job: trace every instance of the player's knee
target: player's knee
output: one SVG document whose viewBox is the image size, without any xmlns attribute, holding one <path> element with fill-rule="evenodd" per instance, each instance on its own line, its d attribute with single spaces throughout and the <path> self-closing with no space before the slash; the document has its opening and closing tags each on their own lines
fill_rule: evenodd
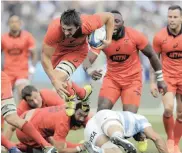
<svg viewBox="0 0 182 153">
<path fill-rule="evenodd" d="M 104 98 L 99 98 L 98 105 L 98 107 L 97 112 L 104 109 L 112 109 L 113 105 L 111 101 Z"/>
<path fill-rule="evenodd" d="M 173 115 L 173 107 L 169 107 L 165 108 L 164 112 L 164 116 L 167 117 L 169 117 Z"/>
<path fill-rule="evenodd" d="M 135 113 L 139 112 L 138 111 L 138 106 L 134 105 L 125 105 L 127 104 L 123 105 L 123 111 L 127 111 Z"/>
<path fill-rule="evenodd" d="M 178 119 L 181 123 L 182 121 L 182 111 L 177 111 L 177 121 Z"/>
<path fill-rule="evenodd" d="M 107 137 L 112 137 L 114 133 L 119 133 L 117 132 L 122 133 L 123 129 L 122 125 L 121 124 L 118 120 L 110 120 L 106 122 L 102 125 L 102 129 L 105 135 L 109 136 Z"/>
<path fill-rule="evenodd" d="M 69 77 L 75 72 L 76 68 L 71 62 L 67 61 L 60 61 L 60 63 L 56 66 L 55 70 L 59 71 L 61 73 L 62 72 L 61 78 L 58 78 L 64 81 Z"/>
</svg>

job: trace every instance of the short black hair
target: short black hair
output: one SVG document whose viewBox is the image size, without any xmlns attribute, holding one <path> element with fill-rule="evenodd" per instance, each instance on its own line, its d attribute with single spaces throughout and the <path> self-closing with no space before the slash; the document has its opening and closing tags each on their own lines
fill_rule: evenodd
<svg viewBox="0 0 182 153">
<path fill-rule="evenodd" d="M 122 14 L 117 10 L 113 10 L 109 12 L 119 14 L 122 16 Z"/>
<path fill-rule="evenodd" d="M 81 102 L 80 102 L 76 104 L 76 110 L 81 109 L 85 112 L 89 112 L 90 110 L 90 106 L 88 104 L 84 104 Z"/>
<path fill-rule="evenodd" d="M 29 85 L 25 86 L 22 90 L 21 95 L 22 93 L 22 100 L 23 98 L 26 102 L 26 97 L 29 96 L 31 96 L 33 91 L 37 92 L 38 91 L 34 86 Z"/>
<path fill-rule="evenodd" d="M 80 13 L 78 12 L 74 9 L 68 9 L 68 10 L 63 12 L 61 16 L 60 22 L 64 23 L 64 24 L 69 26 L 72 25 L 77 26 L 75 27 L 81 26 L 81 22 Z"/>
<path fill-rule="evenodd" d="M 181 15 L 182 15 L 182 8 L 178 5 L 172 5 L 167 9 L 170 10 L 174 10 L 178 9 L 179 10 Z"/>
</svg>

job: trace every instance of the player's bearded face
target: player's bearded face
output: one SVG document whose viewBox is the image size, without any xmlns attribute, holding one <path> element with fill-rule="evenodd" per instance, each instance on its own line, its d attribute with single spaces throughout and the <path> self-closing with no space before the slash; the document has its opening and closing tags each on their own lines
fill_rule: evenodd
<svg viewBox="0 0 182 153">
<path fill-rule="evenodd" d="M 169 10 L 168 13 L 168 27 L 173 30 L 177 29 L 182 23 L 182 15 L 181 15 L 179 10 L 177 9 L 173 10 Z"/>
<path fill-rule="evenodd" d="M 64 33 L 66 38 L 69 38 L 74 37 L 72 36 L 76 33 L 79 28 L 80 27 L 77 27 L 73 25 L 66 25 L 62 23 L 62 29 Z"/>
<path fill-rule="evenodd" d="M 115 39 L 116 41 L 118 37 L 123 29 L 124 22 L 122 16 L 120 14 L 114 13 L 113 12 L 115 25 L 114 27 L 113 36 L 114 41 Z"/>
<path fill-rule="evenodd" d="M 10 31 L 15 32 L 19 31 L 21 27 L 21 22 L 19 18 L 15 17 L 11 18 L 9 21 L 9 25 Z"/>
<path fill-rule="evenodd" d="M 75 127 L 80 127 L 84 125 L 85 119 L 88 115 L 88 111 L 87 113 L 80 109 L 78 111 L 77 109 L 75 113 L 71 118 L 71 122 L 70 123 L 71 125 L 69 126 L 74 127 L 77 126 Z"/>
</svg>

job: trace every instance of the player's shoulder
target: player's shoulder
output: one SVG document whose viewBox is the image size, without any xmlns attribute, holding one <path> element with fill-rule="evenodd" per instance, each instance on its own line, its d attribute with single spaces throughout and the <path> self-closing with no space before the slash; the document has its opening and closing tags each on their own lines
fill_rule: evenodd
<svg viewBox="0 0 182 153">
<path fill-rule="evenodd" d="M 2 39 L 9 37 L 9 33 L 7 31 L 5 34 L 4 32 L 1 36 Z"/>
<path fill-rule="evenodd" d="M 56 18 L 54 19 L 50 22 L 49 26 L 60 27 L 61 26 L 60 22 L 61 22 L 60 18 Z"/>
<path fill-rule="evenodd" d="M 40 93 L 43 98 L 45 97 L 47 98 L 53 93 L 55 93 L 55 91 L 48 89 L 42 89 L 41 88 Z"/>
<path fill-rule="evenodd" d="M 81 21 L 86 21 L 90 15 L 88 14 L 82 14 L 80 15 Z"/>
<path fill-rule="evenodd" d="M 9 78 L 7 74 L 3 71 L 1 71 L 1 79 Z"/>
<path fill-rule="evenodd" d="M 134 28 L 129 26 L 125 26 L 125 31 L 130 32 L 128 33 L 139 32 L 139 30 L 137 30 Z"/>
<path fill-rule="evenodd" d="M 156 32 L 155 37 L 159 37 L 159 39 L 162 35 L 162 37 L 167 34 L 169 34 L 167 32 L 167 28 L 165 27 L 160 30 L 161 31 Z"/>
<path fill-rule="evenodd" d="M 51 93 L 55 91 L 48 89 L 41 89 L 40 92 L 41 93 L 45 94 L 43 93 L 47 94 L 45 93 Z"/>
<path fill-rule="evenodd" d="M 24 37 L 32 37 L 32 36 L 31 32 L 30 32 L 26 30 L 21 30 L 21 35 Z"/>
</svg>

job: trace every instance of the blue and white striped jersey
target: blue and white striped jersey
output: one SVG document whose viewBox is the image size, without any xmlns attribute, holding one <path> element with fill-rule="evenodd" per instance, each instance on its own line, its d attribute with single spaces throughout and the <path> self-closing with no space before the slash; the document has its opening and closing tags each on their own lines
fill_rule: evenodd
<svg viewBox="0 0 182 153">
<path fill-rule="evenodd" d="M 119 117 L 119 119 L 123 126 L 124 132 L 124 137 L 131 137 L 136 134 L 140 132 L 143 132 L 145 128 L 151 126 L 151 125 L 148 120 L 144 116 L 137 114 L 132 113 L 127 111 L 119 111 L 121 112 L 116 112 Z"/>
</svg>

